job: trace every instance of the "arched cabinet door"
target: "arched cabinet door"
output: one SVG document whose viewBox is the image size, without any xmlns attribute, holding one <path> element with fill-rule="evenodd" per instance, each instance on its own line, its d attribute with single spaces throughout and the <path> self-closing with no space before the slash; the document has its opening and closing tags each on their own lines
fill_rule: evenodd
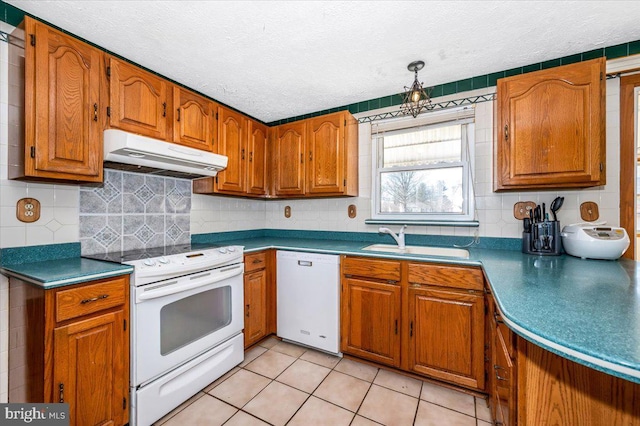
<svg viewBox="0 0 640 426">
<path fill-rule="evenodd" d="M 100 94 L 101 61 L 102 53 L 96 49 L 30 18 L 26 17 L 24 23 L 26 40 L 25 51 L 25 165 L 22 177 L 27 176 L 48 179 L 60 179 L 77 181 L 102 182 L 102 129 L 99 115 L 101 107 Z"/>
<path fill-rule="evenodd" d="M 605 166 L 605 59 L 602 58 L 501 79 L 497 83 L 497 163 L 495 190 L 542 189 L 597 186 L 605 184 L 606 171 Z"/>
<path fill-rule="evenodd" d="M 208 151 L 215 152 L 215 145 L 217 137 L 216 104 L 203 97 L 182 88 L 174 86 L 173 93 L 173 103 L 175 112 L 174 116 L 173 135 L 173 141 L 178 144 Z"/>
<path fill-rule="evenodd" d="M 224 155 L 228 157 L 228 163 L 226 168 L 218 173 L 216 177 L 216 192 L 225 193 L 244 193 L 246 184 L 246 161 L 248 155 L 246 147 L 247 143 L 247 121 L 246 117 L 239 113 L 223 107 L 218 107 L 219 142 L 217 148 L 218 154 Z"/>
<path fill-rule="evenodd" d="M 173 115 L 173 110 L 168 93 L 169 85 L 167 81 L 132 65 L 111 57 L 107 71 L 109 82 L 110 105 L 108 110 L 109 126 L 127 131 L 162 140 L 169 140 L 170 130 L 170 125 Z"/>
<path fill-rule="evenodd" d="M 273 149 L 273 162 L 275 177 L 274 184 L 275 196 L 301 195 L 305 194 L 304 178 L 305 176 L 305 139 L 306 121 L 301 121 L 292 123 L 278 126 L 276 138 Z"/>
</svg>

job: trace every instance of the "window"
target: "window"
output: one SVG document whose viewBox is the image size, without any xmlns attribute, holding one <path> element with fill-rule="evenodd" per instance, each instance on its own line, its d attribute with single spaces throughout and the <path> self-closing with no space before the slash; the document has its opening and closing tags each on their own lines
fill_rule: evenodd
<svg viewBox="0 0 640 426">
<path fill-rule="evenodd" d="M 374 181 L 372 199 L 373 220 L 408 221 L 469 222 L 474 220 L 474 205 L 470 164 L 473 145 L 473 108 L 426 114 L 413 120 L 404 119 L 386 123 L 372 124 L 372 138 L 374 151 Z"/>
</svg>

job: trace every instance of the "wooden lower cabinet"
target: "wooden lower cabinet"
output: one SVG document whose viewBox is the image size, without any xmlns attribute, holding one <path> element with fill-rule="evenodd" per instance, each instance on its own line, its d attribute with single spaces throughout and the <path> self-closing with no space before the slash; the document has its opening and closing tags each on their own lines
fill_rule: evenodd
<svg viewBox="0 0 640 426">
<path fill-rule="evenodd" d="M 341 349 L 344 353 L 477 390 L 485 390 L 485 333 L 483 281 L 482 273 L 478 268 L 474 268 L 345 256 L 342 263 L 342 276 Z"/>
<path fill-rule="evenodd" d="M 10 315 L 9 402 L 30 402 L 51 403 L 64 402 L 69 404 L 70 426 L 99 425 L 123 425 L 128 423 L 129 401 L 129 333 L 127 325 L 129 317 L 129 276 L 122 276 L 47 290 L 10 277 Z"/>
<path fill-rule="evenodd" d="M 246 254 L 244 258 L 245 267 L 244 284 L 244 344 L 246 348 L 256 343 L 265 337 L 276 332 L 276 292 L 274 272 L 275 262 L 275 250 L 268 250 L 254 253 Z"/>
<path fill-rule="evenodd" d="M 424 286 L 410 286 L 409 291 L 408 310 L 409 322 L 408 366 L 412 371 L 471 388 L 484 389 L 484 296 L 464 292 L 436 289 Z"/>
<path fill-rule="evenodd" d="M 399 285 L 365 280 L 354 278 L 344 278 L 342 282 L 341 337 L 341 351 L 386 365 L 400 367 L 400 350 L 401 344 L 400 337 L 401 289 Z"/>
</svg>

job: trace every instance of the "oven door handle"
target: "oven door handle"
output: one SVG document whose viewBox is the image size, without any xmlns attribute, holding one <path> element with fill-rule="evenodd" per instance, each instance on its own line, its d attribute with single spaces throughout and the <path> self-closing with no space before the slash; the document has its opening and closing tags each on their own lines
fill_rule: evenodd
<svg viewBox="0 0 640 426">
<path fill-rule="evenodd" d="M 223 281 L 229 278 L 242 274 L 244 270 L 244 264 L 240 264 L 229 267 L 224 267 L 219 269 L 181 278 L 171 285 L 163 284 L 148 286 L 136 297 L 137 301 L 142 301 L 154 299 L 182 292 L 204 286 Z"/>
</svg>

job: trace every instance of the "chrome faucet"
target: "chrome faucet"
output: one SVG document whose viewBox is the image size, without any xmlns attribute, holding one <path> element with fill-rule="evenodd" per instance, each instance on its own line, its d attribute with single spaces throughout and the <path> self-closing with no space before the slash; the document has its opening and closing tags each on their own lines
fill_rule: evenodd
<svg viewBox="0 0 640 426">
<path fill-rule="evenodd" d="M 388 228 L 386 227 L 380 227 L 378 231 L 380 232 L 378 233 L 386 233 L 390 235 L 394 238 L 398 245 L 399 250 L 400 249 L 405 249 L 405 234 L 404 232 L 407 227 L 407 225 L 403 225 L 398 234 L 399 235 L 397 235 Z"/>
</svg>

